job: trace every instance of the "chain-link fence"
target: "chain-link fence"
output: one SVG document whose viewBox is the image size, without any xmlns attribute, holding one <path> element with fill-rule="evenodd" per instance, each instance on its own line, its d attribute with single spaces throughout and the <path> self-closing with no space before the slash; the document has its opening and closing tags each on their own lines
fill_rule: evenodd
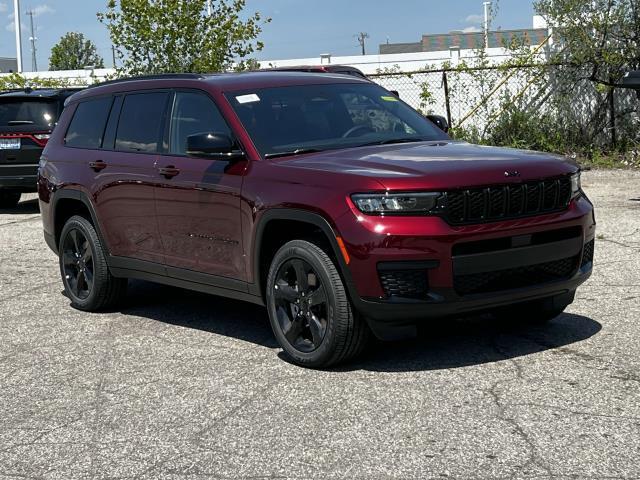
<svg viewBox="0 0 640 480">
<path fill-rule="evenodd" d="M 389 90 L 397 91 L 403 100 L 421 112 L 445 116 L 455 131 L 474 141 L 498 141 L 500 136 L 509 136 L 509 128 L 521 127 L 526 131 L 513 131 L 513 136 L 526 137 L 532 133 L 532 124 L 538 135 L 547 137 L 544 141 L 585 146 L 592 145 L 609 145 L 624 142 L 638 142 L 640 131 L 637 112 L 640 104 L 632 93 L 621 89 L 605 89 L 593 83 L 575 66 L 552 64 L 531 64 L 431 70 L 412 72 L 394 72 L 371 75 L 371 79 Z M 521 146 L 517 137 L 507 144 L 525 147 L 542 147 L 524 140 Z M 520 125 L 512 125 L 515 120 Z"/>
</svg>

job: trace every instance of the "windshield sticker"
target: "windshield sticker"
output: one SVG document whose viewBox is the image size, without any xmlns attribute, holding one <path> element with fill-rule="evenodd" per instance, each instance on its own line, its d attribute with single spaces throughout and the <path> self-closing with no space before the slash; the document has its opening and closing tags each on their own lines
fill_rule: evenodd
<svg viewBox="0 0 640 480">
<path fill-rule="evenodd" d="M 381 99 L 388 102 L 397 102 L 399 101 L 397 97 L 393 96 L 382 96 Z"/>
<path fill-rule="evenodd" d="M 260 97 L 256 94 L 248 94 L 246 95 L 236 96 L 236 100 L 241 104 L 260 102 Z"/>
</svg>

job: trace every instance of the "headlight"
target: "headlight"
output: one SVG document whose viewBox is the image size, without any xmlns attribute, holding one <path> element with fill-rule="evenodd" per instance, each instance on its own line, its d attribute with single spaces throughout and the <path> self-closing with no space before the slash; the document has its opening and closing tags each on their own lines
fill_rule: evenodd
<svg viewBox="0 0 640 480">
<path fill-rule="evenodd" d="M 572 198 L 573 199 L 581 195 L 582 191 L 581 190 L 581 172 L 577 172 L 579 173 L 574 174 L 571 176 Z"/>
<path fill-rule="evenodd" d="M 424 215 L 437 213 L 442 207 L 443 194 L 438 192 L 433 192 L 429 193 L 367 194 L 354 194 L 351 198 L 359 210 L 365 214 L 374 215 L 378 215 L 387 214 L 392 215 L 413 214 Z"/>
</svg>

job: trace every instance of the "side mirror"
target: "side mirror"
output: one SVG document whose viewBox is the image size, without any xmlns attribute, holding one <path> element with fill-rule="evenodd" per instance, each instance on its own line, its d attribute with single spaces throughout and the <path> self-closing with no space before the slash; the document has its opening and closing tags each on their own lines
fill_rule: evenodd
<svg viewBox="0 0 640 480">
<path fill-rule="evenodd" d="M 399 91 L 395 90 L 390 90 L 390 94 L 391 93 L 398 98 L 400 98 L 400 96 Z"/>
<path fill-rule="evenodd" d="M 437 115 L 426 115 L 425 117 L 433 123 L 439 128 L 446 133 L 448 133 L 450 127 L 445 117 Z"/>
<path fill-rule="evenodd" d="M 202 133 L 191 135 L 187 137 L 187 155 L 194 157 L 205 158 L 216 160 L 226 160 L 228 161 L 245 157 L 245 153 L 238 149 L 232 139 L 226 134 L 212 132 L 210 133 Z"/>
</svg>

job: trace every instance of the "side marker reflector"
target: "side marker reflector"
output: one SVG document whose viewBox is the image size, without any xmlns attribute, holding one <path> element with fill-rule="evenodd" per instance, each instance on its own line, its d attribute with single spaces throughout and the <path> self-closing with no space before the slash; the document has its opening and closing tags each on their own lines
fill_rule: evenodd
<svg viewBox="0 0 640 480">
<path fill-rule="evenodd" d="M 350 262 L 350 257 L 348 253 L 345 245 L 342 238 L 340 237 L 336 237 L 336 239 L 342 253 L 344 259 L 347 264 L 351 263 Z"/>
</svg>

